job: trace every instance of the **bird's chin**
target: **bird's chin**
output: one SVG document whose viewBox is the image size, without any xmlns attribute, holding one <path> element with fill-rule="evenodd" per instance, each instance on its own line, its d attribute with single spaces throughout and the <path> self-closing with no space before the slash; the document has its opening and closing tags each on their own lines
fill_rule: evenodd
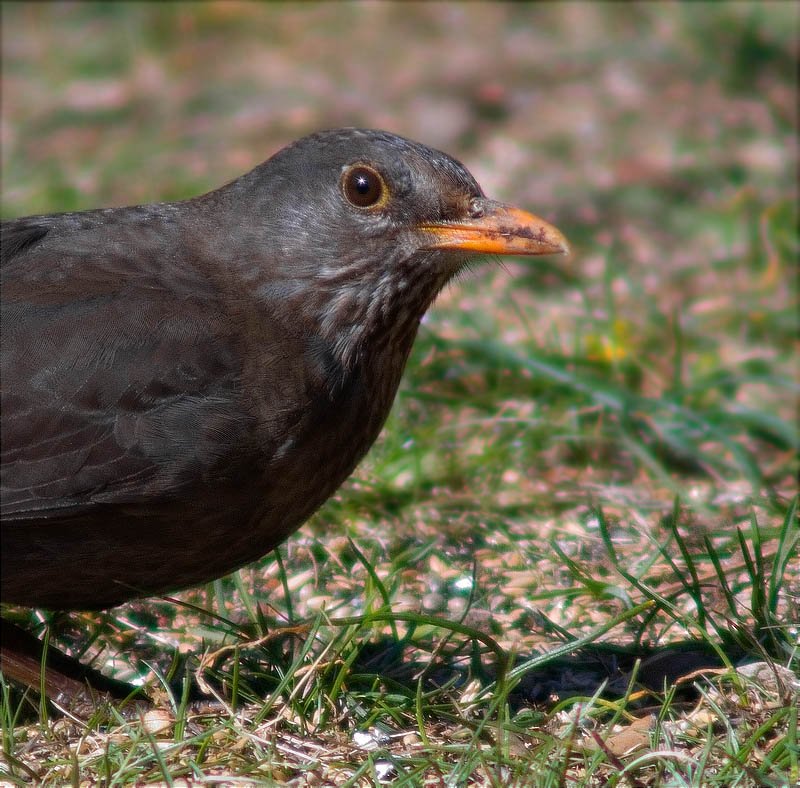
<svg viewBox="0 0 800 788">
<path fill-rule="evenodd" d="M 481 257 L 466 254 L 461 250 L 447 250 L 441 249 L 433 250 L 421 248 L 415 256 L 417 266 L 420 271 L 425 271 L 425 286 L 431 289 L 435 296 L 452 280 L 459 277 L 463 271 L 471 268 L 473 264 L 482 262 Z"/>
</svg>

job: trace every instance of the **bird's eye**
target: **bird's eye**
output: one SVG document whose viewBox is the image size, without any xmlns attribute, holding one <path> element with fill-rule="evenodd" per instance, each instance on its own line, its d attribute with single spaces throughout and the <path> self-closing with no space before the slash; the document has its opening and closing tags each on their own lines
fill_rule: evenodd
<svg viewBox="0 0 800 788">
<path fill-rule="evenodd" d="M 382 204 L 386 197 L 386 185 L 380 174 L 370 167 L 363 165 L 356 165 L 346 170 L 342 179 L 342 189 L 347 200 L 353 205 L 360 208 L 371 208 Z"/>
</svg>

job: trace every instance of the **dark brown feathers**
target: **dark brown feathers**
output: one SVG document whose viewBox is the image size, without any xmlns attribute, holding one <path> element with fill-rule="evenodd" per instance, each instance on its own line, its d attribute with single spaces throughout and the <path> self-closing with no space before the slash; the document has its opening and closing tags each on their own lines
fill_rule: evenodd
<svg viewBox="0 0 800 788">
<path fill-rule="evenodd" d="M 265 554 L 299 526 L 336 490 L 373 443 L 390 409 L 419 321 L 439 290 L 473 252 L 538 254 L 565 250 L 563 237 L 539 219 L 486 200 L 469 172 L 447 155 L 386 133 L 350 129 L 321 133 L 301 140 L 227 186 L 186 202 L 23 218 L 2 224 L 2 600 L 52 608 L 100 608 L 142 595 L 162 593 L 215 578 Z M 345 177 L 360 167 L 344 189 Z"/>
</svg>

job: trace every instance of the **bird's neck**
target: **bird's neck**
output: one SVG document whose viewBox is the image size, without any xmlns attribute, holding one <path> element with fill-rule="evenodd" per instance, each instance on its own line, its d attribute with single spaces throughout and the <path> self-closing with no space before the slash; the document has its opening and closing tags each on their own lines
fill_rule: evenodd
<svg viewBox="0 0 800 788">
<path fill-rule="evenodd" d="M 352 276 L 346 268 L 332 272 L 319 272 L 310 288 L 315 295 L 305 306 L 308 317 L 316 323 L 320 335 L 345 369 L 360 363 L 385 363 L 387 354 L 402 367 L 409 353 L 422 318 L 448 277 L 432 273 L 424 260 L 412 259 L 387 263 L 374 269 L 362 269 Z"/>
</svg>

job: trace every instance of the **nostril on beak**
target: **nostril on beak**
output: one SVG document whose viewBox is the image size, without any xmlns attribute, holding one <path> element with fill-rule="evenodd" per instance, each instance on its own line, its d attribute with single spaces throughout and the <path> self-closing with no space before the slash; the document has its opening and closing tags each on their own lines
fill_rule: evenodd
<svg viewBox="0 0 800 788">
<path fill-rule="evenodd" d="M 481 218 L 484 214 L 484 206 L 482 201 L 478 198 L 471 198 L 469 205 L 469 212 L 470 218 L 476 219 Z"/>
</svg>

